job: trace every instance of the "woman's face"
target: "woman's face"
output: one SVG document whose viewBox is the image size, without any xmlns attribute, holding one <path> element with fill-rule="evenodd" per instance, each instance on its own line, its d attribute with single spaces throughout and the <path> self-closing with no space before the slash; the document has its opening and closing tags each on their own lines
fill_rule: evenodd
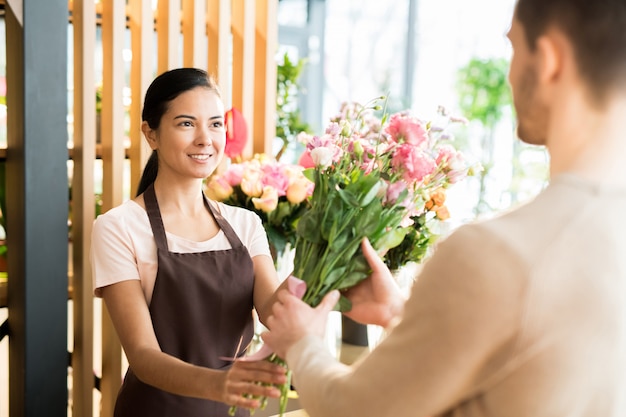
<svg viewBox="0 0 626 417">
<path fill-rule="evenodd" d="M 143 126 L 144 132 L 152 149 L 158 149 L 159 155 L 159 175 L 171 175 L 183 178 L 193 178 L 197 179 L 209 177 L 219 164 L 223 156 L 225 144 L 224 107 L 222 101 L 216 92 L 204 87 L 197 87 L 181 94 L 169 103 L 167 111 L 163 114 L 158 129 L 154 130 L 150 129 L 145 122 Z"/>
</svg>

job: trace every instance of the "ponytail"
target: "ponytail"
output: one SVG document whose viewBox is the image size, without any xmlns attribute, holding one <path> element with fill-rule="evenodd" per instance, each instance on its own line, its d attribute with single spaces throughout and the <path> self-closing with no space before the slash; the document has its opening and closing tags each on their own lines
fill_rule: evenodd
<svg viewBox="0 0 626 417">
<path fill-rule="evenodd" d="M 138 187 L 136 195 L 137 196 L 141 195 L 151 184 L 153 184 L 157 176 L 158 170 L 158 155 L 156 150 L 153 150 L 144 168 Z"/>
</svg>

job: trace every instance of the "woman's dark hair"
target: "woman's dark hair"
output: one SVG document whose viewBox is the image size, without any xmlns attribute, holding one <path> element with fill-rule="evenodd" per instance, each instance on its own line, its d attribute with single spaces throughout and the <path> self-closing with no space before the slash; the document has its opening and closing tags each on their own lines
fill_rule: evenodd
<svg viewBox="0 0 626 417">
<path fill-rule="evenodd" d="M 170 102 L 183 93 L 198 87 L 203 87 L 215 92 L 220 96 L 220 91 L 212 76 L 203 70 L 195 68 L 178 68 L 163 73 L 153 80 L 146 93 L 144 103 L 142 114 L 142 120 L 146 122 L 150 128 L 156 130 L 159 126 L 162 117 L 167 110 Z M 153 151 L 144 168 L 138 187 L 136 195 L 142 194 L 149 185 L 153 183 L 156 178 L 158 171 L 158 155 L 156 150 Z"/>
<path fill-rule="evenodd" d="M 626 83 L 626 0 L 518 0 L 515 12 L 516 18 L 524 28 L 526 40 L 531 50 L 535 49 L 537 39 L 547 31 L 551 26 L 555 26 L 567 36 L 574 50 L 578 70 L 587 83 L 592 98 L 600 105 L 604 102 L 608 93 L 615 87 L 623 87 Z"/>
</svg>

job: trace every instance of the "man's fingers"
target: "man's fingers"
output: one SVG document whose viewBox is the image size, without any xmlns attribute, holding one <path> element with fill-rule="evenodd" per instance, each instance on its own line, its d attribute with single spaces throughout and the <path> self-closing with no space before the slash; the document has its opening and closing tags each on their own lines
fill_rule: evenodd
<svg viewBox="0 0 626 417">
<path fill-rule="evenodd" d="M 385 267 L 384 262 L 375 250 L 371 244 L 368 238 L 364 238 L 362 241 L 362 249 L 364 256 L 372 270 L 375 271 L 379 270 Z"/>
</svg>

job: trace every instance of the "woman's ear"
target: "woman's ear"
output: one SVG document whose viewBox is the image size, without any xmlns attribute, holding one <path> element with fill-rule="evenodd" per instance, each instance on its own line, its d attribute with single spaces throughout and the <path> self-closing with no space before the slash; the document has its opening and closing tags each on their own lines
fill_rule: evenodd
<svg viewBox="0 0 626 417">
<path fill-rule="evenodd" d="M 157 150 L 156 131 L 150 127 L 147 121 L 143 121 L 141 127 L 143 134 L 152 150 Z"/>
</svg>

